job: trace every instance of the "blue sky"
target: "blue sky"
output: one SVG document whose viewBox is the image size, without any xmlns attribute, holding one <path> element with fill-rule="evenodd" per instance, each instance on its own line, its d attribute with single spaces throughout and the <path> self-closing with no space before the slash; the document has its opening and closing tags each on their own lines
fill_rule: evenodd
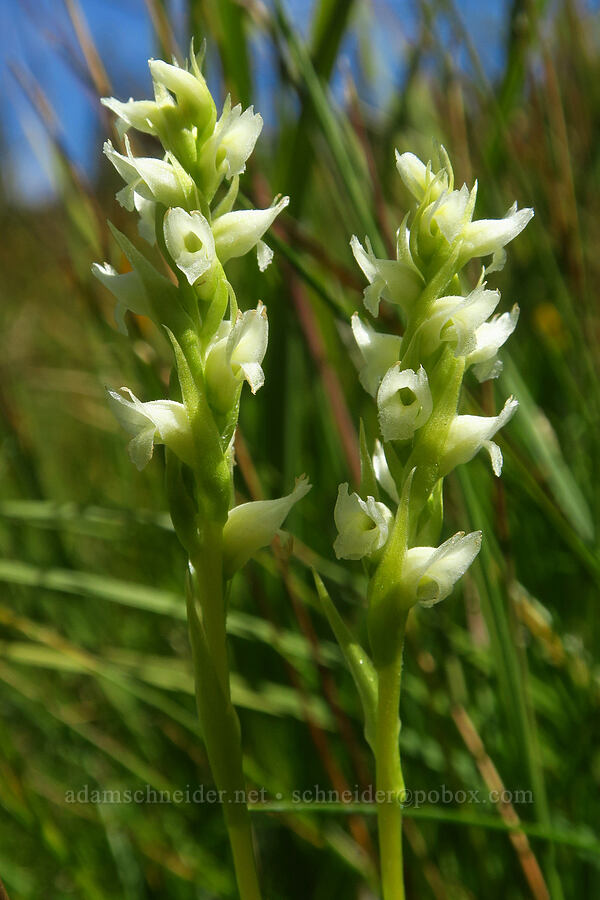
<svg viewBox="0 0 600 900">
<path fill-rule="evenodd" d="M 2 98 L 2 177 L 12 200 L 25 203 L 45 202 L 52 194 L 52 182 L 48 172 L 48 137 L 13 75 L 14 68 L 30 73 L 42 87 L 60 123 L 61 136 L 73 161 L 92 179 L 101 163 L 101 140 L 97 98 L 87 92 L 70 59 L 74 57 L 83 65 L 63 0 L 0 0 L 0 90 Z M 80 0 L 89 27 L 112 82 L 115 94 L 121 98 L 149 96 L 150 84 L 145 60 L 157 52 L 145 0 Z M 376 90 L 368 99 L 371 103 L 383 105 L 391 92 L 401 87 L 405 50 L 415 35 L 418 18 L 416 0 L 365 0 L 365 9 L 359 13 L 360 30 L 368 29 L 377 67 Z M 502 65 L 507 0 L 457 0 L 456 4 L 475 44 L 486 49 L 481 57 L 492 79 Z M 268 126 L 273 114 L 273 86 L 275 82 L 272 56 L 264 39 L 254 42 L 256 103 Z M 287 0 L 288 10 L 302 33 L 308 30 L 313 0 Z M 179 40 L 185 39 L 184 0 L 174 0 L 171 4 Z M 357 29 L 347 39 L 342 52 L 350 65 L 355 67 L 358 53 Z M 459 51 L 459 64 L 467 65 L 466 57 Z"/>
</svg>

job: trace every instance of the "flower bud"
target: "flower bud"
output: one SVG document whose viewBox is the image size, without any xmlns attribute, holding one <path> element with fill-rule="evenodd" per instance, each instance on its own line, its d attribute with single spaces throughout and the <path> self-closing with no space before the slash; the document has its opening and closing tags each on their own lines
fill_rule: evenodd
<svg viewBox="0 0 600 900">
<path fill-rule="evenodd" d="M 377 394 L 377 400 L 380 428 L 385 441 L 409 439 L 428 420 L 434 406 L 425 369 L 421 365 L 417 372 L 411 369 L 402 369 L 400 361 L 388 370 L 382 381 Z"/>
<path fill-rule="evenodd" d="M 449 182 L 447 173 L 443 168 L 436 176 L 432 171 L 430 162 L 427 166 L 412 153 L 408 152 L 402 154 L 395 150 L 397 169 L 404 183 L 415 199 L 421 204 L 427 192 L 429 192 L 429 201 L 435 202 L 443 192 L 448 190 Z"/>
<path fill-rule="evenodd" d="M 393 517 L 387 506 L 370 496 L 365 501 L 356 493 L 348 494 L 348 483 L 340 484 L 334 514 L 335 522 L 339 533 L 333 545 L 337 558 L 358 559 L 371 555 L 383 547 L 387 541 Z"/>
<path fill-rule="evenodd" d="M 191 286 L 210 270 L 215 260 L 215 245 L 212 231 L 206 218 L 198 210 L 188 214 L 183 208 L 168 209 L 164 219 L 164 235 L 167 249 L 175 264 L 184 274 Z"/>
<path fill-rule="evenodd" d="M 165 400 L 142 402 L 127 388 L 123 387 L 121 391 L 127 393 L 130 399 L 126 399 L 117 392 L 109 391 L 109 396 L 114 414 L 121 425 L 134 436 L 128 446 L 130 458 L 138 470 L 142 470 L 152 457 L 154 444 L 164 444 L 170 447 L 183 462 L 193 466 L 195 456 L 192 433 L 189 419 L 184 405 L 175 401 Z"/>
<path fill-rule="evenodd" d="M 444 599 L 450 594 L 456 582 L 467 570 L 480 550 L 482 537 L 481 530 L 466 535 L 462 532 L 456 534 L 437 548 L 431 547 L 414 547 L 408 550 L 402 572 L 402 579 L 405 590 L 414 603 L 419 602 L 422 606 L 430 607 Z"/>
<path fill-rule="evenodd" d="M 161 60 L 150 60 L 148 64 L 152 78 L 158 91 L 158 95 L 161 96 L 160 87 L 176 95 L 178 112 L 182 115 L 184 120 L 181 124 L 191 128 L 195 127 L 200 135 L 210 133 L 214 127 L 216 120 L 216 107 L 205 80 L 197 67 L 191 72 L 176 65 L 169 64 Z"/>
<path fill-rule="evenodd" d="M 306 476 L 302 476 L 296 482 L 294 489 L 289 495 L 275 500 L 257 501 L 246 503 L 231 509 L 223 531 L 224 574 L 229 578 L 249 560 L 257 551 L 271 543 L 294 505 L 310 491 L 311 487 Z"/>
</svg>

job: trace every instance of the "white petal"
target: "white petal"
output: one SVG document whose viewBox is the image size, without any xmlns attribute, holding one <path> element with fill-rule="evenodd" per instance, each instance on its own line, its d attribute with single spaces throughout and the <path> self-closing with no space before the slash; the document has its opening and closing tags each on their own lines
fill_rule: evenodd
<svg viewBox="0 0 600 900">
<path fill-rule="evenodd" d="M 398 492 L 397 487 L 389 469 L 383 446 L 380 441 L 376 439 L 372 458 L 373 468 L 377 481 L 381 486 L 396 503 L 400 503 L 400 498 Z"/>
<path fill-rule="evenodd" d="M 359 379 L 363 387 L 371 396 L 375 397 L 380 383 L 385 373 L 398 359 L 402 339 L 398 336 L 378 333 L 360 319 L 358 313 L 353 313 L 351 320 L 353 334 L 365 364 L 359 371 Z"/>
<path fill-rule="evenodd" d="M 461 234 L 467 222 L 469 209 L 470 192 L 464 184 L 460 190 L 453 191 L 445 195 L 441 196 L 436 207 L 434 217 L 437 224 L 447 241 L 451 243 Z"/>
<path fill-rule="evenodd" d="M 247 311 L 240 315 L 231 330 L 228 339 L 228 353 L 233 372 L 236 374 L 236 368 L 245 365 L 262 363 L 265 355 L 268 343 L 268 323 L 266 307 L 260 302 L 256 309 Z"/>
<path fill-rule="evenodd" d="M 180 208 L 174 208 L 167 211 L 164 220 L 164 233 L 166 246 L 177 267 L 184 273 L 188 281 L 192 285 L 211 268 L 215 259 L 215 247 L 213 235 L 209 223 L 199 211 L 195 211 L 190 214 Z"/>
<path fill-rule="evenodd" d="M 441 465 L 441 474 L 446 474 L 456 466 L 472 459 L 475 455 L 510 419 L 518 407 L 518 402 L 511 396 L 506 402 L 500 414 L 494 417 L 484 417 L 468 415 L 457 416 L 451 423 Z M 501 463 L 495 450 L 489 448 L 495 472 Z"/>
<path fill-rule="evenodd" d="M 101 98 L 101 103 L 120 118 L 118 130 L 121 137 L 128 128 L 132 127 L 141 132 L 156 135 L 156 131 L 153 121 L 157 111 L 157 106 L 155 102 L 146 100 L 140 101 L 134 101 L 132 97 L 128 102 L 122 102 L 112 98 Z"/>
<path fill-rule="evenodd" d="M 511 241 L 523 230 L 534 215 L 533 209 L 526 208 L 498 220 L 491 219 L 474 221 L 466 225 L 463 234 L 463 244 L 460 256 L 469 259 L 475 257 L 485 256 L 495 253 Z"/>
<path fill-rule="evenodd" d="M 519 318 L 519 307 L 515 304 L 511 311 L 495 317 L 489 322 L 483 323 L 477 330 L 475 335 L 476 341 L 475 347 L 467 358 L 467 366 L 473 366 L 473 372 L 480 382 L 497 376 L 501 370 L 501 362 L 495 358 L 498 351 L 515 329 Z"/>
<path fill-rule="evenodd" d="M 121 205 L 131 211 L 134 207 L 133 190 L 148 200 L 155 200 L 166 206 L 180 206 L 190 197 L 194 186 L 190 177 L 179 166 L 177 170 L 172 163 L 154 158 L 133 157 L 127 136 L 125 138 L 127 156 L 117 152 L 108 140 L 104 145 L 104 152 L 126 183 L 126 187 L 116 195 Z"/>
<path fill-rule="evenodd" d="M 369 239 L 365 239 L 365 250 L 355 235 L 351 237 L 350 245 L 355 259 L 370 283 L 364 292 L 364 304 L 367 310 L 374 316 L 378 315 L 380 298 L 383 298 L 406 309 L 411 306 L 423 288 L 423 279 L 416 267 L 405 260 L 388 260 L 375 258 Z"/>
<path fill-rule="evenodd" d="M 387 541 L 393 517 L 386 505 L 368 497 L 366 501 L 361 498 L 356 493 L 348 494 L 348 483 L 343 483 L 339 488 L 334 514 L 335 523 L 339 533 L 333 545 L 337 558 L 358 559 L 371 554 L 382 548 Z"/>
<path fill-rule="evenodd" d="M 403 570 L 403 579 L 409 594 L 414 597 L 414 601 L 426 606 L 431 606 L 441 601 L 450 594 L 456 582 L 470 566 L 480 549 L 482 534 L 479 530 L 470 534 L 458 533 L 437 548 L 427 547 L 416 547 L 408 550 Z"/>
<path fill-rule="evenodd" d="M 295 503 L 304 497 L 312 487 L 305 475 L 296 481 L 295 489 L 287 496 L 274 500 L 256 501 L 243 504 L 230 510 L 223 532 L 223 548 L 225 569 L 229 577 L 240 568 L 260 549 L 269 545 L 277 533 Z"/>
<path fill-rule="evenodd" d="M 289 204 L 289 197 L 284 197 L 273 206 L 266 209 L 229 212 L 221 216 L 214 221 L 212 226 L 217 254 L 223 264 L 232 257 L 242 256 L 254 247 L 271 225 L 277 216 Z"/>
<path fill-rule="evenodd" d="M 216 409 L 223 411 L 229 409 L 236 398 L 240 382 L 245 378 L 254 394 L 264 383 L 264 375 L 261 365 L 266 352 L 268 341 L 268 321 L 265 306 L 259 302 L 257 309 L 239 313 L 233 327 L 229 321 L 223 322 L 216 340 L 212 344 L 207 355 L 205 367 L 205 377 L 211 405 Z"/>
<path fill-rule="evenodd" d="M 382 381 L 377 394 L 377 400 L 380 428 L 385 441 L 409 439 L 419 427 L 425 424 L 432 412 L 433 402 L 425 369 L 421 365 L 417 373 L 411 369 L 401 369 L 401 363 L 397 363 L 388 370 Z M 408 393 L 408 398 L 403 397 L 402 392 Z"/>
<path fill-rule="evenodd" d="M 239 104 L 232 109 L 225 108 L 222 116 L 215 130 L 218 134 L 219 149 L 223 152 L 225 164 L 225 174 L 228 179 L 245 171 L 247 160 L 252 153 L 263 126 L 263 120 L 260 115 L 254 113 L 253 106 L 242 112 Z"/>
</svg>

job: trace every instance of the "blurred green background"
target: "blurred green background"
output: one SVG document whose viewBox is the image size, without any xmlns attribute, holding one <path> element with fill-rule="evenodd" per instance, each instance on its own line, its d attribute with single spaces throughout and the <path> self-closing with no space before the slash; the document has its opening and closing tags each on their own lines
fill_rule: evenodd
<svg viewBox="0 0 600 900">
<path fill-rule="evenodd" d="M 256 104 L 267 124 L 242 184 L 247 197 L 261 206 L 280 190 L 293 198 L 271 241 L 276 261 L 263 276 L 253 260 L 235 261 L 229 272 L 242 307 L 268 304 L 271 336 L 263 391 L 243 399 L 236 479 L 240 498 L 279 496 L 306 470 L 315 487 L 288 522 L 296 542 L 264 553 L 235 580 L 230 619 L 234 688 L 244 735 L 248 782 L 283 800 L 278 812 L 253 814 L 266 898 L 376 898 L 374 817 L 289 803 L 293 790 L 364 788 L 373 779 L 354 690 L 317 604 L 309 570 L 315 564 L 347 618 L 364 634 L 364 577 L 359 565 L 333 561 L 333 507 L 339 481 L 356 480 L 359 416 L 375 434 L 374 406 L 357 381 L 347 320 L 360 303 L 363 281 L 348 248 L 349 236 L 369 234 L 380 255 L 389 249 L 408 202 L 393 165 L 394 147 L 429 158 L 434 138 L 448 147 L 458 182 L 480 180 L 477 217 L 501 216 L 514 200 L 537 211 L 534 221 L 512 247 L 506 269 L 489 280 L 503 291 L 503 310 L 519 301 L 522 315 L 498 383 L 470 384 L 464 408 L 491 413 L 512 392 L 522 407 L 501 440 L 506 464 L 501 482 L 479 458 L 446 482 L 447 532 L 483 528 L 485 548 L 460 589 L 436 609 L 414 612 L 406 641 L 402 739 L 406 784 L 427 798 L 406 811 L 406 894 L 412 898 L 600 897 L 600 670 L 598 656 L 600 389 L 597 285 L 600 275 L 600 35 L 597 5 L 570 0 L 490 3 L 323 0 L 278 4 L 246 0 L 4 2 L 0 15 L 3 87 L 0 335 L 0 875 L 12 899 L 235 898 L 224 827 L 217 805 L 68 802 L 67 792 L 192 789 L 212 783 L 196 723 L 182 590 L 185 561 L 165 515 L 162 453 L 140 474 L 133 467 L 105 402 L 105 386 L 129 385 L 143 400 L 165 396 L 170 362 L 166 340 L 145 319 L 130 317 L 130 340 L 116 333 L 112 300 L 89 273 L 95 259 L 124 265 L 104 223 L 107 217 L 138 241 L 135 225 L 113 199 L 117 181 L 101 157 L 101 141 L 111 133 L 97 96 L 147 95 L 146 56 L 186 53 L 190 34 L 208 38 L 207 71 L 217 98 Z"/>
</svg>

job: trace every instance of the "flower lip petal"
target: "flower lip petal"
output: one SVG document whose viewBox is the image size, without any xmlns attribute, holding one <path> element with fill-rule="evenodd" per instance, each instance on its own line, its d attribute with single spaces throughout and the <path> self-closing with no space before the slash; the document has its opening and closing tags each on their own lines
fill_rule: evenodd
<svg viewBox="0 0 600 900">
<path fill-rule="evenodd" d="M 208 222 L 201 212 L 195 210 L 191 214 L 180 208 L 172 208 L 167 211 L 164 220 L 164 235 L 167 249 L 176 265 L 184 274 L 191 285 L 211 269 L 215 259 L 215 245 L 212 231 Z"/>
</svg>

